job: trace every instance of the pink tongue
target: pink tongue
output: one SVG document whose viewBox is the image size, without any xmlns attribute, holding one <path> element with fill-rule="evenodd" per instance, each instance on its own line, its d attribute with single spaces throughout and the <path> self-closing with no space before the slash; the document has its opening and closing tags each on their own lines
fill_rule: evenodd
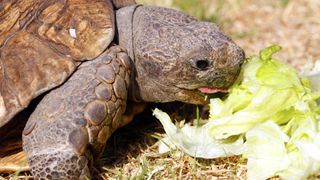
<svg viewBox="0 0 320 180">
<path fill-rule="evenodd" d="M 216 93 L 219 92 L 224 92 L 224 90 L 214 88 L 210 88 L 204 87 L 206 88 L 199 88 L 199 91 L 203 93 L 210 94 Z"/>
</svg>

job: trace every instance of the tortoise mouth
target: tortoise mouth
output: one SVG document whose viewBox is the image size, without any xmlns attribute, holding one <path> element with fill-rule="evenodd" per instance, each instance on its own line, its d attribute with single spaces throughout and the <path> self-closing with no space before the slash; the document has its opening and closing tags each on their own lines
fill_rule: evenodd
<svg viewBox="0 0 320 180">
<path fill-rule="evenodd" d="M 209 103 L 209 99 L 215 96 L 215 94 L 223 93 L 227 93 L 229 89 L 225 88 L 221 88 L 205 86 L 200 86 L 202 87 L 188 88 L 179 88 L 180 90 L 180 95 L 183 94 L 182 98 L 176 99 L 179 101 L 185 102 L 188 103 L 200 105 L 205 105 Z"/>
<path fill-rule="evenodd" d="M 198 92 L 200 94 L 208 95 L 218 93 L 228 93 L 229 91 L 229 87 L 222 87 L 206 86 L 201 86 L 197 85 L 193 86 L 192 85 L 188 87 L 184 85 L 178 85 L 175 87 L 189 91 Z"/>
<path fill-rule="evenodd" d="M 228 89 L 222 88 L 206 87 L 200 87 L 202 88 L 198 88 L 197 90 L 204 94 L 213 94 L 222 92 L 223 93 L 227 93 L 228 91 Z"/>
</svg>

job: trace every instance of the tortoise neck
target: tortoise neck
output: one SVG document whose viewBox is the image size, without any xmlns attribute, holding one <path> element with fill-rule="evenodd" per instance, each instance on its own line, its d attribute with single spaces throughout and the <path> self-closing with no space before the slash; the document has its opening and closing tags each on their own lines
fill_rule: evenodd
<svg viewBox="0 0 320 180">
<path fill-rule="evenodd" d="M 119 45 L 127 49 L 128 54 L 132 60 L 133 61 L 135 61 L 134 46 L 134 39 L 133 41 L 134 35 L 133 37 L 134 27 L 133 20 L 135 11 L 140 5 L 131 5 L 133 6 L 128 6 L 120 9 L 116 11 L 116 24 L 118 35 Z"/>
<path fill-rule="evenodd" d="M 116 11 L 116 23 L 119 45 L 123 47 L 127 50 L 128 54 L 132 61 L 133 67 L 132 65 L 131 76 L 131 81 L 130 86 L 128 90 L 128 98 L 133 101 L 138 102 L 142 101 L 141 100 L 140 94 L 139 92 L 137 83 L 135 77 L 136 77 L 135 68 L 135 55 L 134 48 L 135 50 L 134 43 L 134 14 L 136 10 L 140 5 L 133 5 L 131 6 L 127 6 L 120 9 Z"/>
</svg>

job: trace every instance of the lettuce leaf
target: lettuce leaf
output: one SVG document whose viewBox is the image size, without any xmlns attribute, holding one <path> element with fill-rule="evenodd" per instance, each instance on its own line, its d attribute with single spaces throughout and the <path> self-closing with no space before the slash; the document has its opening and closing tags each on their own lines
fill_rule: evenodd
<svg viewBox="0 0 320 180">
<path fill-rule="evenodd" d="M 249 170 L 247 175 L 248 179 L 258 180 L 261 179 L 266 179 L 275 175 L 277 172 L 288 169 L 290 163 L 290 159 L 287 154 L 285 144 L 290 138 L 281 130 L 279 126 L 272 121 L 267 121 L 258 125 L 250 130 L 246 134 L 245 150 L 243 156 L 248 159 L 247 166 Z"/>
<path fill-rule="evenodd" d="M 181 128 L 176 127 L 172 122 L 168 114 L 158 109 L 154 109 L 153 113 L 161 122 L 165 130 L 166 134 L 172 143 L 173 144 L 186 153 L 192 156 L 201 158 L 205 158 L 209 157 L 213 158 L 230 156 L 235 155 L 240 155 L 243 151 L 243 138 L 237 138 L 227 143 L 225 142 L 220 142 L 213 137 L 208 136 L 208 131 L 207 124 L 201 127 L 186 125 Z M 169 141 L 166 138 L 165 141 Z"/>
<path fill-rule="evenodd" d="M 240 83 L 233 86 L 228 98 L 222 103 L 216 104 L 217 100 L 211 100 L 211 109 L 215 109 L 215 107 L 220 106 L 220 109 L 229 109 L 227 114 L 226 110 L 218 113 L 211 111 L 210 119 L 213 123 L 209 129 L 211 136 L 218 138 L 228 138 L 229 136 L 238 135 L 248 131 L 252 127 L 269 119 L 273 119 L 282 123 L 286 123 L 290 118 L 281 119 L 277 118 L 273 118 L 273 116 L 278 117 L 287 112 L 290 107 L 301 99 L 307 91 L 294 69 L 272 58 L 272 54 L 280 50 L 280 46 L 273 46 L 265 49 L 260 52 L 260 57 L 253 57 L 244 64 L 242 75 L 242 80 Z"/>
</svg>

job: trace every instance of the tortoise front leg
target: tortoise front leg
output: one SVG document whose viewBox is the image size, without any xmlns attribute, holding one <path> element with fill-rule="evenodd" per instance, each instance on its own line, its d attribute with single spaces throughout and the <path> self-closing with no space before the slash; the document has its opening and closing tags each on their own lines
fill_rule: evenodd
<svg viewBox="0 0 320 180">
<path fill-rule="evenodd" d="M 124 51 L 118 46 L 115 46 L 94 60 L 83 63 L 67 82 L 61 86 L 47 94 L 39 104 L 29 119 L 23 133 L 23 148 L 27 155 L 31 171 L 35 178 L 56 179 L 84 179 L 84 177 L 90 178 L 90 170 L 93 160 L 98 160 L 104 148 L 106 142 L 114 130 L 128 122 L 122 122 L 121 118 L 126 108 L 127 92 L 129 85 L 131 65 L 130 59 Z"/>
</svg>

